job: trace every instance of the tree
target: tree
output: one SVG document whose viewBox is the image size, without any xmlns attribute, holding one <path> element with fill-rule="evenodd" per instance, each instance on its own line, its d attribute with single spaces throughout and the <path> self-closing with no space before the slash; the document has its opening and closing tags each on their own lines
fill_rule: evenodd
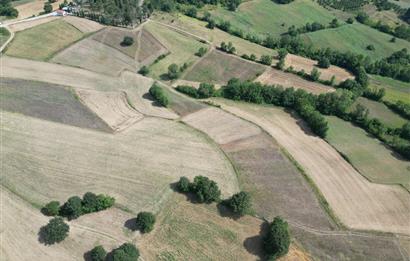
<svg viewBox="0 0 410 261">
<path fill-rule="evenodd" d="M 353 24 L 354 23 L 354 19 L 351 17 L 350 17 L 345 21 L 349 24 Z"/>
<path fill-rule="evenodd" d="M 312 80 L 313 81 L 318 81 L 320 77 L 320 73 L 321 74 L 318 70 L 317 68 L 313 68 L 311 72 L 310 77 Z"/>
<path fill-rule="evenodd" d="M 53 8 L 50 2 L 46 2 L 44 5 L 43 10 L 44 8 L 44 13 L 51 13 L 53 9 Z"/>
<path fill-rule="evenodd" d="M 263 64 L 268 65 L 270 66 L 272 63 L 272 58 L 273 60 L 272 56 L 268 55 L 262 55 L 261 58 L 260 62 Z"/>
<path fill-rule="evenodd" d="M 113 206 L 115 202 L 115 198 L 111 197 L 107 195 L 99 194 L 97 197 L 97 202 L 96 211 L 99 211 L 104 210 Z"/>
<path fill-rule="evenodd" d="M 144 65 L 145 66 L 142 66 L 138 72 L 143 75 L 145 76 L 146 75 L 149 73 L 149 68 L 148 67 Z"/>
<path fill-rule="evenodd" d="M 177 188 L 179 192 L 181 192 L 186 193 L 190 191 L 190 183 L 189 179 L 185 177 L 181 177 L 178 183 L 177 184 Z"/>
<path fill-rule="evenodd" d="M 112 260 L 115 261 L 137 261 L 139 257 L 139 252 L 135 245 L 130 243 L 125 243 L 113 251 L 112 252 Z"/>
<path fill-rule="evenodd" d="M 330 28 L 335 28 L 339 27 L 339 23 L 337 19 L 335 17 L 330 23 L 330 25 L 329 23 Z"/>
<path fill-rule="evenodd" d="M 283 70 L 285 66 L 285 59 L 279 59 L 278 64 L 277 62 L 276 66 L 279 70 Z"/>
<path fill-rule="evenodd" d="M 71 220 L 71 219 L 75 219 L 82 215 L 82 199 L 77 196 L 72 196 L 74 197 L 70 197 L 67 201 L 61 208 L 61 215 L 66 217 Z"/>
<path fill-rule="evenodd" d="M 376 50 L 375 49 L 374 45 L 371 44 L 367 46 L 366 49 L 372 51 Z"/>
<path fill-rule="evenodd" d="M 210 29 L 214 29 L 216 25 L 215 21 L 213 19 L 209 19 L 208 22 L 207 26 L 206 27 Z"/>
<path fill-rule="evenodd" d="M 169 79 L 176 79 L 178 78 L 180 73 L 179 68 L 177 64 L 173 63 L 174 64 L 169 65 L 168 69 L 168 73 L 167 74 Z"/>
<path fill-rule="evenodd" d="M 134 43 L 134 39 L 132 37 L 128 36 L 124 36 L 123 41 L 121 43 L 122 46 L 130 46 Z"/>
<path fill-rule="evenodd" d="M 237 214 L 242 215 L 249 213 L 252 204 L 251 203 L 251 197 L 248 192 L 244 192 L 243 191 L 233 195 L 230 199 L 227 200 L 227 204 L 231 211 Z"/>
<path fill-rule="evenodd" d="M 401 129 L 400 137 L 404 138 L 405 139 L 410 140 L 410 122 L 408 122 L 404 124 Z"/>
<path fill-rule="evenodd" d="M 47 225 L 41 228 L 41 232 L 42 238 L 46 244 L 51 244 L 58 243 L 64 240 L 68 235 L 69 231 L 69 227 L 64 221 L 61 217 L 56 217 L 52 219 L 51 219 Z"/>
<path fill-rule="evenodd" d="M 201 98 L 208 98 L 213 96 L 215 92 L 215 89 L 213 84 L 201 83 L 199 87 L 197 92 L 200 99 Z"/>
<path fill-rule="evenodd" d="M 91 261 L 104 261 L 106 259 L 107 253 L 105 249 L 100 245 L 99 245 L 95 247 L 90 251 L 90 257 Z"/>
<path fill-rule="evenodd" d="M 97 195 L 91 192 L 88 192 L 84 194 L 82 201 L 82 211 L 84 214 L 89 213 L 91 213 L 97 211 L 98 202 L 97 197 Z"/>
<path fill-rule="evenodd" d="M 168 96 L 164 93 L 163 89 L 156 83 L 155 82 L 149 90 L 149 94 L 150 93 L 152 97 L 162 105 L 166 107 L 168 106 L 169 102 Z"/>
<path fill-rule="evenodd" d="M 208 49 L 204 47 L 200 47 L 196 53 L 194 54 L 197 55 L 199 57 L 201 57 L 206 54 L 207 50 Z"/>
<path fill-rule="evenodd" d="M 197 17 L 197 9 L 195 7 L 191 7 L 188 9 L 187 10 L 185 14 L 188 16 L 195 18 Z"/>
<path fill-rule="evenodd" d="M 275 217 L 273 221 L 269 226 L 269 230 L 267 234 L 264 239 L 264 249 L 271 259 L 276 259 L 288 253 L 290 242 L 290 235 L 288 227 L 288 223 L 279 217 Z"/>
<path fill-rule="evenodd" d="M 322 56 L 322 57 L 319 58 L 318 65 L 321 68 L 329 68 L 330 66 L 330 62 L 328 58 Z"/>
<path fill-rule="evenodd" d="M 140 212 L 137 216 L 136 221 L 136 225 L 141 232 L 143 233 L 147 233 L 153 230 L 153 229 L 155 222 L 155 216 L 150 212 Z"/>
<path fill-rule="evenodd" d="M 192 184 L 192 190 L 196 195 L 198 198 L 199 202 L 204 203 L 210 203 L 214 201 L 219 201 L 221 193 L 216 183 L 206 177 L 202 176 L 196 176 L 193 183 Z"/>
<path fill-rule="evenodd" d="M 57 216 L 59 214 L 60 206 L 60 202 L 56 201 L 52 201 L 48 203 L 47 203 L 42 210 L 43 213 L 48 216 Z"/>
</svg>

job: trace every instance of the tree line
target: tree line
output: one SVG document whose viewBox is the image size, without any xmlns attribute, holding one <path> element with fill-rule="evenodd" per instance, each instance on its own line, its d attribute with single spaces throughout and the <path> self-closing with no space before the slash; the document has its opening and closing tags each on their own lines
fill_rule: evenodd
<svg viewBox="0 0 410 261">
<path fill-rule="evenodd" d="M 16 18 L 18 15 L 18 10 L 13 7 L 11 3 L 11 0 L 0 0 L 0 16 L 4 16 L 12 18 Z"/>
</svg>

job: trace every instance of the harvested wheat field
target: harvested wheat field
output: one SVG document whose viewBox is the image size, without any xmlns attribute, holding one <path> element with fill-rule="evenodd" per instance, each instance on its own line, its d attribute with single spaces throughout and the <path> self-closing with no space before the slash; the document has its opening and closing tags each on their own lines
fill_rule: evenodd
<svg viewBox="0 0 410 261">
<path fill-rule="evenodd" d="M 3 159 L 1 184 L 33 204 L 41 205 L 51 200 L 58 200 L 62 202 L 72 195 L 81 195 L 88 191 L 110 194 L 116 198 L 116 202 L 133 212 L 142 210 L 157 211 L 171 191 L 170 184 L 177 181 L 182 175 L 191 178 L 197 175 L 207 176 L 218 183 L 224 198 L 239 190 L 234 170 L 221 151 L 200 133 L 181 123 L 157 118 L 145 118 L 123 132 L 119 132 L 115 135 L 78 128 L 2 111 L 2 142 L 1 158 Z"/>
<path fill-rule="evenodd" d="M 341 82 L 347 79 L 352 79 L 355 77 L 351 73 L 344 69 L 336 66 L 331 65 L 330 67 L 326 69 L 317 67 L 317 61 L 312 60 L 304 57 L 291 54 L 287 54 L 285 61 L 285 67 L 287 68 L 291 66 L 297 71 L 305 70 L 304 71 L 309 74 L 314 69 L 312 68 L 317 68 L 321 74 L 319 79 L 326 80 L 330 80 L 335 75 L 335 83 Z"/>
<path fill-rule="evenodd" d="M 39 19 L 28 19 L 8 26 L 14 32 L 16 32 L 31 28 L 42 24 L 47 23 L 54 20 L 59 19 L 59 17 L 53 16 L 49 16 Z"/>
<path fill-rule="evenodd" d="M 168 49 L 151 34 L 151 33 L 144 29 L 142 29 L 141 31 L 140 29 L 139 44 L 139 48 L 137 52 L 137 58 L 138 62 L 143 63 L 141 64 L 147 65 L 151 64 L 158 56 L 168 53 Z"/>
<path fill-rule="evenodd" d="M 78 90 L 77 93 L 82 102 L 111 127 L 113 131 L 120 131 L 125 129 L 131 126 L 143 118 L 143 115 L 134 110 L 128 103 L 126 95 L 124 92 L 105 92 L 86 90 Z"/>
<path fill-rule="evenodd" d="M 117 247 L 124 242 L 130 240 L 134 235 L 127 236 L 122 232 L 123 224 L 129 218 L 130 214 L 114 209 L 84 216 L 72 222 L 68 222 L 70 226 L 69 236 L 62 243 L 49 246 L 40 243 L 38 233 L 41 226 L 46 225 L 50 218 L 43 215 L 39 209 L 35 208 L 2 186 L 0 192 L 0 197 L 2 209 L 2 220 L 0 229 L 2 234 L 2 243 L 0 254 L 3 260 L 15 261 L 28 260 L 62 260 L 66 261 L 77 260 L 83 260 L 83 254 L 99 243 L 109 249 Z"/>
<path fill-rule="evenodd" d="M 135 60 L 122 52 L 107 45 L 101 43 L 90 38 L 87 38 L 73 45 L 59 53 L 51 60 L 51 62 L 83 68 L 92 71 L 107 75 L 116 76 L 120 74 L 122 70 L 127 70 L 135 72 L 137 70 L 138 64 Z"/>
<path fill-rule="evenodd" d="M 34 15 L 36 16 L 40 14 L 40 13 L 44 11 L 44 1 L 40 0 L 36 0 L 20 5 L 16 6 L 16 10 L 17 9 L 19 13 L 18 15 L 18 19 L 30 17 Z M 56 2 L 52 3 L 53 9 L 54 10 L 58 9 L 59 5 L 64 2 L 62 1 L 64 0 L 57 0 Z"/>
<path fill-rule="evenodd" d="M 101 30 L 104 26 L 96 22 L 91 20 L 70 15 L 63 18 L 64 20 L 65 21 L 69 23 L 79 30 L 84 33 L 90 33 Z"/>
<path fill-rule="evenodd" d="M 116 28 L 112 27 L 109 27 L 99 32 L 92 36 L 93 40 L 100 42 L 121 52 L 135 60 L 137 49 L 138 51 L 139 45 L 138 41 L 139 35 L 139 31 Z M 130 46 L 126 46 L 121 44 L 125 36 L 133 37 L 134 41 Z"/>
<path fill-rule="evenodd" d="M 225 100 L 216 100 L 223 108 L 260 126 L 276 139 L 295 159 L 305 170 L 319 188 L 335 213 L 345 225 L 351 228 L 410 234 L 410 221 L 408 217 L 410 213 L 410 194 L 400 186 L 375 184 L 370 182 L 362 176 L 347 162 L 341 157 L 339 153 L 323 140 L 311 134 L 300 120 L 292 117 L 281 109 L 273 107 L 266 107 L 243 103 L 237 103 Z"/>
<path fill-rule="evenodd" d="M 334 91 L 334 88 L 319 83 L 308 81 L 298 76 L 291 73 L 286 73 L 279 70 L 273 68 L 269 68 L 261 75 L 255 79 L 255 82 L 259 82 L 263 84 L 272 85 L 281 85 L 286 88 L 293 87 L 296 89 L 302 89 L 308 92 L 316 94 L 324 93 Z"/>
<path fill-rule="evenodd" d="M 230 114 L 219 109 L 211 107 L 209 107 L 196 112 L 185 116 L 182 120 L 186 123 L 201 131 L 205 132 L 208 135 L 216 142 L 219 144 L 226 144 L 233 141 L 246 138 L 261 133 L 261 130 L 257 127 Z"/>
</svg>

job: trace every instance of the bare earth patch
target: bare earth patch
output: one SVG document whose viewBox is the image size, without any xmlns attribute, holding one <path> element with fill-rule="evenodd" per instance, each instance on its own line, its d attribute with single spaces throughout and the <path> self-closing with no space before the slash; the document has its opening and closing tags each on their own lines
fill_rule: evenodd
<svg viewBox="0 0 410 261">
<path fill-rule="evenodd" d="M 285 60 L 285 64 L 286 68 L 293 66 L 294 70 L 299 71 L 304 70 L 305 72 L 310 74 L 313 68 L 317 68 L 321 74 L 319 79 L 326 80 L 330 80 L 335 75 L 335 82 L 338 83 L 343 81 L 347 79 L 352 79 L 354 78 L 352 74 L 346 70 L 342 68 L 335 66 L 331 65 L 330 67 L 326 69 L 317 67 L 317 61 L 312 60 L 304 57 L 298 56 L 292 54 L 288 54 Z"/>
<path fill-rule="evenodd" d="M 293 87 L 297 89 L 302 89 L 308 92 L 316 94 L 324 93 L 334 91 L 334 88 L 319 83 L 308 81 L 298 76 L 291 73 L 286 73 L 279 70 L 272 68 L 268 68 L 263 74 L 256 78 L 255 82 L 259 82 L 263 84 L 272 85 L 281 85 L 286 88 Z"/>
<path fill-rule="evenodd" d="M 85 90 L 78 90 L 77 93 L 82 102 L 87 106 L 97 115 L 113 129 L 113 131 L 120 131 L 125 129 L 131 126 L 143 118 L 143 115 L 139 113 L 132 108 L 128 105 L 126 94 L 123 92 L 105 92 Z"/>
<path fill-rule="evenodd" d="M 96 22 L 91 20 L 70 15 L 63 18 L 64 20 L 72 25 L 82 32 L 85 33 L 89 33 L 97 31 L 103 28 L 104 28 L 104 26 Z"/>
</svg>

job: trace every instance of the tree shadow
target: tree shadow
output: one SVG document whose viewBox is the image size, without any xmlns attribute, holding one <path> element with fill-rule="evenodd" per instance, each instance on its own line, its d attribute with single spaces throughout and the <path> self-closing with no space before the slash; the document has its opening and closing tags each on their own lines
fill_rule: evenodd
<svg viewBox="0 0 410 261">
<path fill-rule="evenodd" d="M 237 219 L 241 218 L 241 215 L 237 214 L 233 212 L 227 207 L 225 202 L 223 201 L 217 204 L 217 209 L 220 216 L 230 218 L 234 220 L 239 220 Z"/>
<path fill-rule="evenodd" d="M 260 259 L 257 259 L 263 261 L 267 260 L 267 258 L 263 250 L 263 239 L 266 234 L 267 234 L 269 227 L 269 223 L 265 221 L 260 225 L 260 230 L 258 235 L 246 238 L 243 243 L 244 246 L 247 251 L 252 254 L 258 257 Z"/>
<path fill-rule="evenodd" d="M 296 123 L 306 135 L 310 136 L 317 137 L 307 125 L 305 121 L 298 116 L 296 112 L 288 108 L 285 108 L 285 112 L 289 113 L 293 119 L 294 118 L 296 121 Z"/>
<path fill-rule="evenodd" d="M 91 254 L 91 250 L 86 252 L 85 252 L 83 256 L 84 260 L 87 261 L 92 261 Z"/>
<path fill-rule="evenodd" d="M 152 106 L 157 107 L 163 107 L 160 103 L 153 98 L 152 95 L 148 94 L 150 93 L 146 93 L 142 95 L 142 99 L 143 98 L 147 100 L 151 101 Z"/>
<path fill-rule="evenodd" d="M 130 230 L 133 231 L 137 231 L 138 229 L 138 227 L 136 223 L 136 218 L 133 218 L 126 220 L 124 224 L 124 228 L 125 227 Z"/>
<path fill-rule="evenodd" d="M 177 186 L 178 182 L 175 182 L 170 184 L 170 188 L 175 192 L 181 194 L 182 194 L 187 198 L 185 199 L 191 203 L 196 204 L 206 204 L 208 203 L 202 202 L 200 202 L 195 194 L 190 192 L 185 193 L 181 192 L 177 189 Z"/>
<path fill-rule="evenodd" d="M 169 77 L 168 73 L 164 73 L 159 76 L 161 80 L 166 81 L 168 81 L 173 80 Z"/>
</svg>

